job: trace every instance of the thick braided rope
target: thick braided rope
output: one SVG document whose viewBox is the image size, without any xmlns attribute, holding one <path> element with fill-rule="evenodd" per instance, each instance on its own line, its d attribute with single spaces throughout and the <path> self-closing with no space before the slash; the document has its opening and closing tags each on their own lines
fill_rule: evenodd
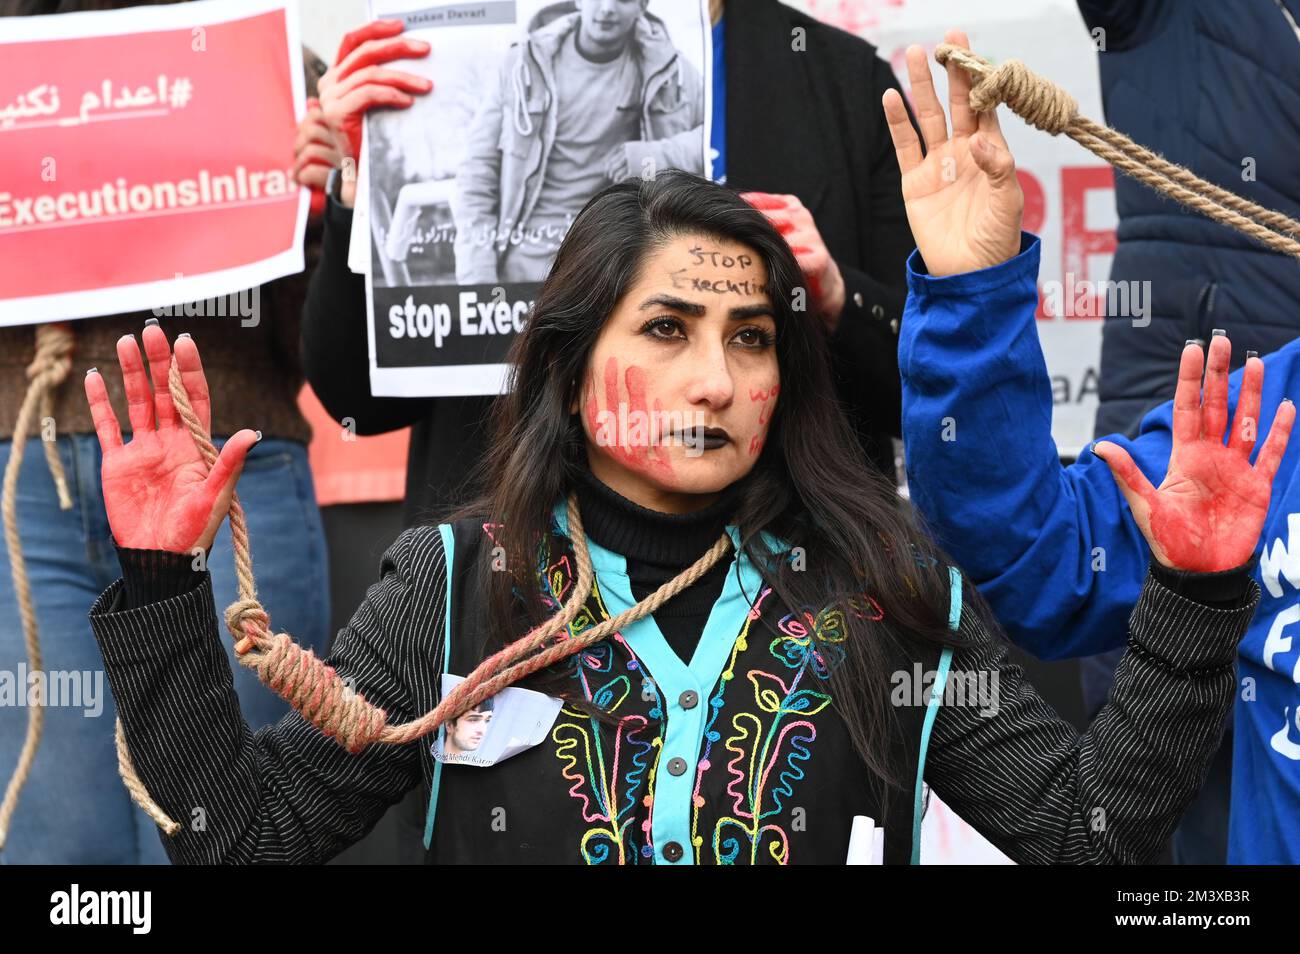
<svg viewBox="0 0 1300 954">
<path fill-rule="evenodd" d="M 577 580 L 561 611 L 482 663 L 431 711 L 404 725 L 388 725 L 385 711 L 367 702 L 310 651 L 302 650 L 287 633 L 271 634 L 268 615 L 256 598 L 246 528 L 234 534 L 234 517 L 238 507 L 242 527 L 242 507 L 232 498 L 231 515 L 240 597 L 226 609 L 226 624 L 237 641 L 237 659 L 258 672 L 259 678 L 298 710 L 306 720 L 355 754 L 371 743 L 404 744 L 423 736 L 524 677 L 568 657 L 626 625 L 648 615 L 702 576 L 726 553 L 732 541 L 726 532 L 697 562 L 630 609 L 576 635 L 567 632 L 592 590 L 594 574 L 575 494 L 568 499 L 569 530 L 577 566 Z M 171 835 L 180 828 L 151 798 L 132 764 L 119 721 L 117 728 L 119 770 L 134 800 Z M 193 436 L 210 468 L 218 453 L 190 404 L 174 360 L 169 375 L 169 386 L 176 409 Z M 535 652 L 555 636 L 555 642 Z"/>
<path fill-rule="evenodd" d="M 730 535 L 724 533 L 714 545 L 693 564 L 676 577 L 666 582 L 643 600 L 619 614 L 581 632 L 561 639 L 534 655 L 475 685 L 472 676 L 484 673 L 486 664 L 482 665 L 431 711 L 419 719 L 402 727 L 392 727 L 391 741 L 401 742 L 420 737 L 528 675 L 558 662 L 657 610 L 661 605 L 695 582 L 726 554 L 731 545 Z M 584 535 L 571 526 L 570 536 L 580 565 L 590 563 Z M 576 499 L 570 497 L 570 515 L 576 513 Z"/>
<path fill-rule="evenodd" d="M 1077 103 L 1067 91 L 1012 59 L 995 66 L 986 59 L 952 44 L 939 44 L 934 57 L 943 66 L 951 60 L 972 75 L 970 106 L 976 112 L 984 112 L 1003 102 L 1030 125 L 1054 135 L 1064 133 L 1091 152 L 1137 180 L 1188 207 L 1246 235 L 1269 248 L 1294 257 L 1300 257 L 1300 222 L 1261 206 L 1201 178 L 1184 167 L 1167 160 L 1114 129 L 1079 115 Z"/>
<path fill-rule="evenodd" d="M 0 511 L 3 515 L 5 536 L 15 593 L 17 598 L 30 671 L 43 671 L 37 620 L 17 523 L 17 482 L 24 454 L 28 432 L 38 405 L 44 417 L 52 416 L 54 390 L 65 381 L 70 371 L 74 337 L 67 324 L 37 325 L 35 332 L 35 358 L 26 370 L 30 383 L 20 408 L 13 432 L 10 455 L 4 474 Z M 38 680 L 32 706 L 28 706 L 28 722 L 18 762 L 0 803 L 0 851 L 5 846 L 10 825 L 41 740 L 44 720 L 44 682 Z M 42 441 L 49 466 L 57 488 L 61 509 L 70 509 L 73 505 L 56 443 L 52 441 Z"/>
</svg>

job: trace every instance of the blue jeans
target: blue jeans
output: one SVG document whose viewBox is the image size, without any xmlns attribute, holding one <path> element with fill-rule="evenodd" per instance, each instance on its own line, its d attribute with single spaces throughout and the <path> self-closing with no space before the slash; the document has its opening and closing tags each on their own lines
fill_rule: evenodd
<svg viewBox="0 0 1300 954">
<path fill-rule="evenodd" d="M 121 574 L 105 511 L 101 482 L 101 451 L 95 435 L 60 436 L 57 443 L 74 503 L 73 510 L 61 510 L 40 440 L 28 440 L 17 484 L 18 526 L 36 611 L 43 662 L 49 687 L 58 678 L 80 690 L 55 696 L 48 690 L 43 737 L 15 814 L 0 864 L 97 864 L 168 863 L 157 826 L 132 802 L 118 775 L 114 739 L 116 712 L 87 615 L 92 602 Z M 246 512 L 259 595 L 276 631 L 286 631 L 322 656 L 329 640 L 329 587 L 325 540 L 304 444 L 268 438 L 251 448 L 237 488 Z M 0 676 L 15 681 L 28 664 L 7 549 L 0 545 Z M 221 621 L 218 628 L 232 666 L 242 713 L 252 729 L 279 720 L 290 707 L 258 681 L 254 673 L 233 661 L 233 642 Z M 16 766 L 27 725 L 26 705 L 0 704 L 0 784 L 7 784 Z M 209 562 L 218 614 L 237 596 L 228 521 L 217 534 Z M 8 463 L 12 442 L 0 440 L 0 472 Z"/>
</svg>

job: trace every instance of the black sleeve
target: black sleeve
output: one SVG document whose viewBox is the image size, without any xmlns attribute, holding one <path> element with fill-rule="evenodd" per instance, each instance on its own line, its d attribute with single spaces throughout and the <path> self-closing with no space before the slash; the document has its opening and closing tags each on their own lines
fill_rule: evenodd
<svg viewBox="0 0 1300 954">
<path fill-rule="evenodd" d="M 898 363 L 898 327 L 906 297 L 906 289 L 890 287 L 855 268 L 838 262 L 845 285 L 845 306 L 838 325 L 830 338 L 833 372 L 838 393 L 847 406 L 851 419 L 871 422 L 858 429 L 884 431 L 901 438 L 901 378 Z"/>
<path fill-rule="evenodd" d="M 132 609 L 163 601 L 190 591 L 203 583 L 206 573 L 208 552 L 178 553 L 168 551 L 125 548 L 118 546 L 116 550 L 122 571 L 122 595 L 119 605 L 120 609 Z"/>
<path fill-rule="evenodd" d="M 830 340 L 838 390 L 859 430 L 882 430 L 901 438 L 901 382 L 898 367 L 898 332 L 907 293 L 905 263 L 914 246 L 902 195 L 900 171 L 880 99 L 887 88 L 901 89 L 891 69 L 885 61 L 871 52 L 865 82 L 872 126 L 864 141 L 866 195 L 859 195 L 859 254 L 857 262 L 837 260 L 845 285 L 845 305 L 838 325 Z"/>
<path fill-rule="evenodd" d="M 353 419 L 358 435 L 372 435 L 397 430 L 427 418 L 433 411 L 433 398 L 389 398 L 373 396 L 370 392 L 365 277 L 351 272 L 346 262 L 353 212 L 329 197 L 327 201 L 320 263 L 311 276 L 302 317 L 301 346 L 305 376 L 324 407 L 335 420 Z"/>
<path fill-rule="evenodd" d="M 176 595 L 135 608 L 122 607 L 123 581 L 111 585 L 91 608 L 90 617 L 134 766 L 152 797 L 182 828 L 175 836 L 161 836 L 168 853 L 175 863 L 321 863 L 367 834 L 388 807 L 421 782 L 421 739 L 403 745 L 373 744 L 354 756 L 292 711 L 277 724 L 252 732 L 241 715 L 227 658 L 219 640 L 210 574 L 204 571 L 199 585 Z M 405 723 L 419 716 L 416 687 L 429 682 L 442 667 L 445 566 L 441 538 L 435 527 L 406 530 L 382 556 L 381 577 L 335 639 L 326 663 L 368 700 L 386 711 L 389 724 Z"/>
<path fill-rule="evenodd" d="M 952 809 L 1017 863 L 1150 863 L 1168 839 L 1182 813 L 1201 786 L 1232 701 L 1236 650 L 1259 601 L 1259 589 L 1245 566 L 1209 583 L 1187 574 L 1182 594 L 1161 583 L 1158 572 L 1149 573 L 1130 621 L 1129 647 L 1118 668 L 1110 698 L 1083 735 L 1055 714 L 1008 659 L 1004 638 L 987 630 L 968 601 L 964 606 L 960 632 L 971 644 L 954 652 L 951 675 L 935 721 L 925 779 Z"/>
</svg>

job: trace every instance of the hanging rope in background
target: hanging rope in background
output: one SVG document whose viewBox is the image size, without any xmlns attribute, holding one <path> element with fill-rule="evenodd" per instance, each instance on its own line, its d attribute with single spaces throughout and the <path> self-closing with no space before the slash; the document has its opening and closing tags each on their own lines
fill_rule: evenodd
<svg viewBox="0 0 1300 954">
<path fill-rule="evenodd" d="M 1186 168 L 1161 157 L 1112 128 L 1079 115 L 1077 102 L 1067 91 L 1013 59 L 996 65 L 961 46 L 945 43 L 935 48 L 935 60 L 945 66 L 951 61 L 971 74 L 970 107 L 977 113 L 993 109 L 1001 102 L 1032 126 L 1054 135 L 1064 134 L 1121 171 L 1187 207 L 1239 231 L 1274 251 L 1300 258 L 1300 222 L 1278 212 L 1263 207 L 1199 177 Z"/>
</svg>

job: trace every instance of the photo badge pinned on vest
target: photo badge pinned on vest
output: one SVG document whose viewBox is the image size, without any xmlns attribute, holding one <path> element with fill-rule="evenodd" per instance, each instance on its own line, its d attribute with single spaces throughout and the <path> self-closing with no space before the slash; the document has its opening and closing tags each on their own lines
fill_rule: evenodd
<svg viewBox="0 0 1300 954">
<path fill-rule="evenodd" d="M 518 687 L 508 687 L 444 725 L 431 746 L 433 758 L 441 763 L 486 767 L 494 765 L 544 741 L 555 722 L 563 703 L 561 699 Z M 445 697 L 466 678 L 444 672 L 441 677 L 441 698 Z"/>
</svg>

